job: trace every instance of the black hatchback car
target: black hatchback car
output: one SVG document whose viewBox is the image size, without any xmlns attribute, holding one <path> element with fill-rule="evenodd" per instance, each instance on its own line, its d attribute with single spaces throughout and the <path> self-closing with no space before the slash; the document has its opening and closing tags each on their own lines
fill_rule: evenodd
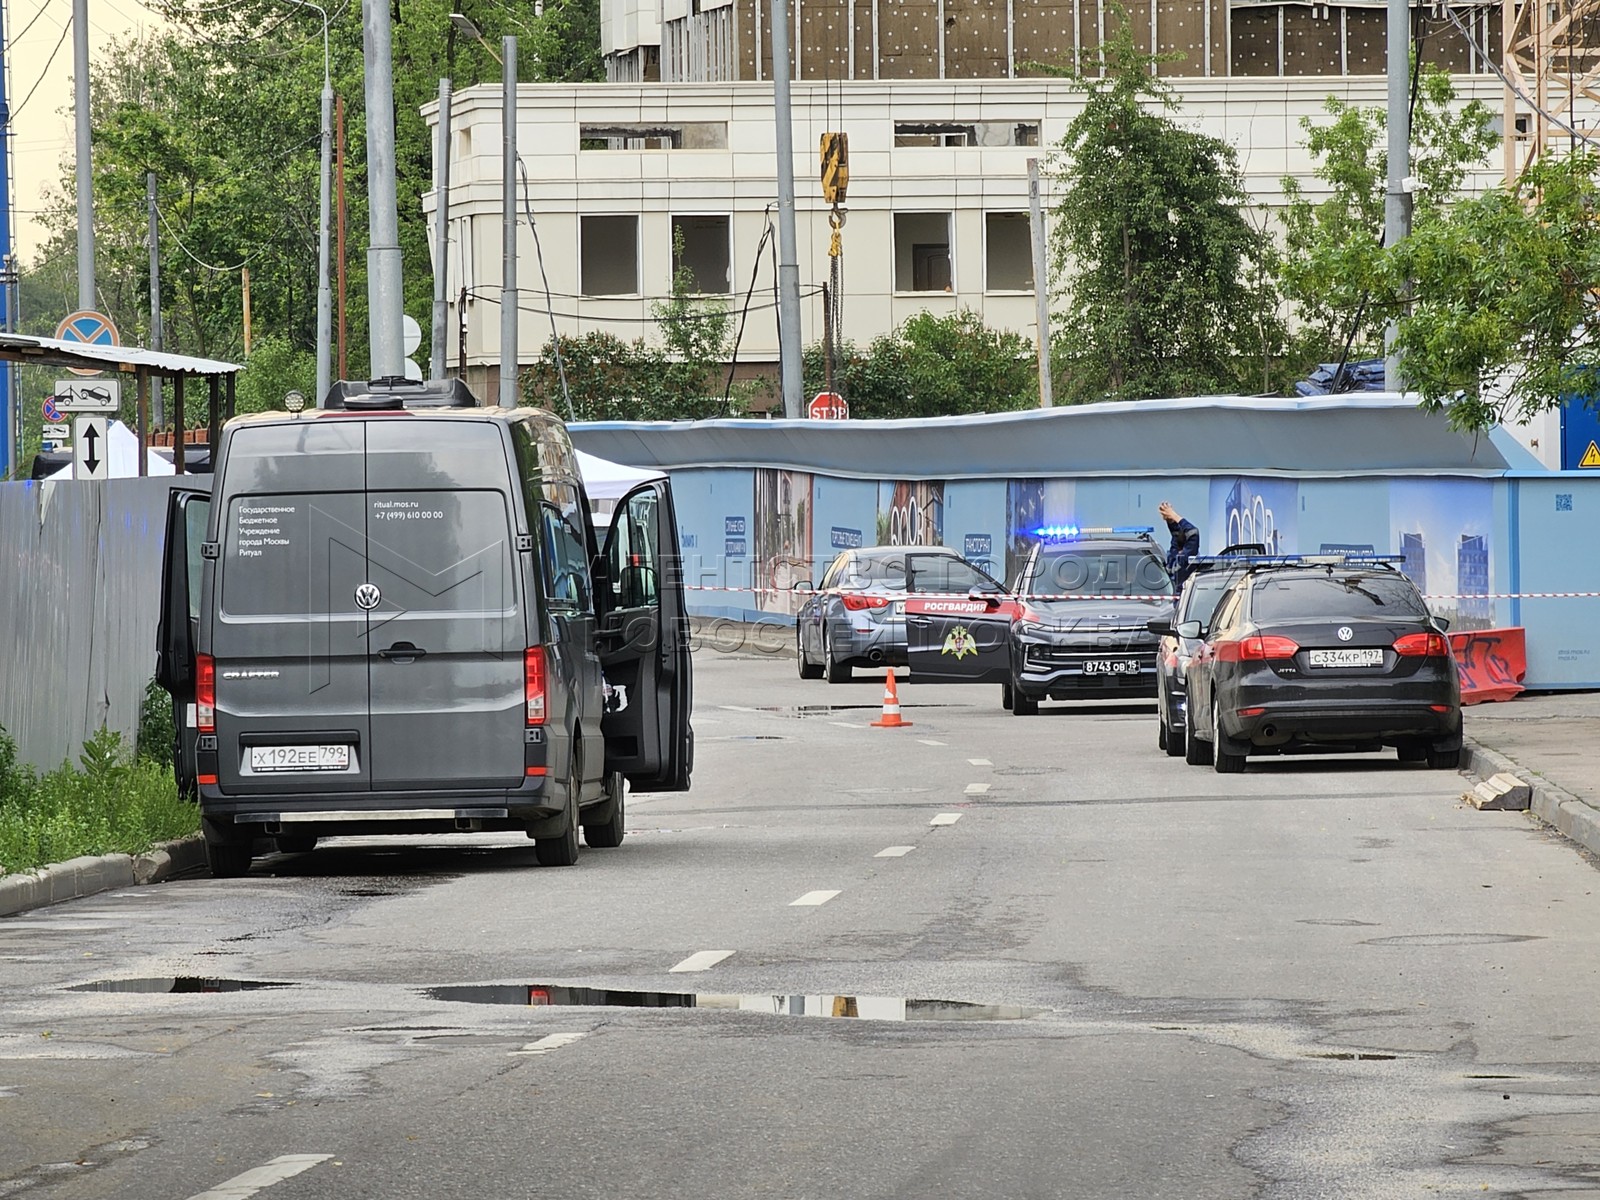
<svg viewBox="0 0 1600 1200">
<path fill-rule="evenodd" d="M 1425 761 L 1435 769 L 1453 769 L 1458 766 L 1462 735 L 1459 682 L 1444 623 L 1432 617 L 1415 585 L 1392 565 L 1394 557 L 1370 556 L 1317 556 L 1252 562 L 1221 599 L 1200 651 L 1187 667 L 1188 735 L 1185 758 L 1192 765 L 1212 763 L 1220 774 L 1242 772 L 1248 755 L 1290 752 L 1341 752 L 1395 747 L 1402 762 Z M 1199 623 L 1191 620 L 1176 626 L 1178 636 L 1198 636 Z"/>
</svg>

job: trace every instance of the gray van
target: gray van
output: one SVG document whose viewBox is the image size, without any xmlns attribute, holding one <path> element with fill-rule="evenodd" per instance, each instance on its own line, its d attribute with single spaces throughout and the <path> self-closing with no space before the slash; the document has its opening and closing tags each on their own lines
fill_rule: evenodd
<svg viewBox="0 0 1600 1200">
<path fill-rule="evenodd" d="M 261 838 L 285 852 L 308 851 L 325 835 L 518 830 L 532 838 L 541 865 L 570 865 L 577 860 L 579 828 L 592 848 L 620 845 L 625 832 L 624 779 L 638 792 L 687 789 L 693 760 L 691 664 L 675 513 L 667 480 L 646 482 L 620 501 L 604 544 L 599 546 L 570 440 L 562 421 L 544 410 L 481 408 L 463 383 L 336 383 L 318 411 L 236 417 L 221 432 L 211 492 L 175 488 L 168 513 L 157 673 L 180 715 L 176 767 L 180 789 L 198 797 L 209 864 L 215 876 L 243 875 Z"/>
</svg>

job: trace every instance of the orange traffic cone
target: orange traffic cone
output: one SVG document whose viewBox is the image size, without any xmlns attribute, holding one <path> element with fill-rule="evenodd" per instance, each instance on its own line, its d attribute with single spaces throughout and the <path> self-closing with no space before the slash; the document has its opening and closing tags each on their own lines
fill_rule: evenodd
<svg viewBox="0 0 1600 1200">
<path fill-rule="evenodd" d="M 873 727 L 895 728 L 911 727 L 912 723 L 901 718 L 894 670 L 892 666 L 888 669 L 881 720 L 870 723 Z"/>
</svg>

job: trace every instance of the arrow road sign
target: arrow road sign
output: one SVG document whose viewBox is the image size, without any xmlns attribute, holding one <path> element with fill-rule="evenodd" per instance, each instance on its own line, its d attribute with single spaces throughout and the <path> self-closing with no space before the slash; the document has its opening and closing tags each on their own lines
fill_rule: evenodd
<svg viewBox="0 0 1600 1200">
<path fill-rule="evenodd" d="M 104 412 L 115 413 L 120 405 L 120 380 L 95 378 L 86 380 L 56 380 L 54 402 L 56 409 L 65 412 Z"/>
<path fill-rule="evenodd" d="M 74 478 L 79 480 L 90 479 L 106 479 L 108 475 L 107 450 L 107 418 L 100 416 L 81 416 L 74 417 L 73 426 L 74 458 Z"/>
</svg>

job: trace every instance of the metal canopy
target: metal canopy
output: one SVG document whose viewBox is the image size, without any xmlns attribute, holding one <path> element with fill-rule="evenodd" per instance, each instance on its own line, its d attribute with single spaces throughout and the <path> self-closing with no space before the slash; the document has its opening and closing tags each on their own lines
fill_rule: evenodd
<svg viewBox="0 0 1600 1200">
<path fill-rule="evenodd" d="M 242 365 L 224 361 L 149 350 L 141 347 L 109 346 L 10 333 L 0 333 L 0 361 L 97 373 L 109 370 L 134 374 L 137 382 L 137 426 L 139 474 L 146 473 L 148 440 L 148 400 L 151 378 L 172 379 L 175 427 L 173 454 L 175 472 L 181 476 L 186 470 L 186 446 L 184 430 L 184 383 L 190 376 L 207 378 L 208 445 L 214 445 L 222 415 L 233 415 L 235 379 Z M 7 464 L 0 464 L 2 474 Z"/>
<path fill-rule="evenodd" d="M 235 374 L 242 369 L 241 365 L 230 362 L 148 350 L 140 347 L 114 347 L 9 333 L 0 334 L 0 360 L 26 364 L 98 371 L 111 370 L 173 377 L 182 375 L 215 376 Z"/>
<path fill-rule="evenodd" d="M 574 443 L 587 452 L 624 464 L 662 469 L 694 467 L 778 467 L 856 478 L 955 479 L 1172 475 L 1228 473 L 1289 476 L 1428 475 L 1491 475 L 1538 467 L 1537 461 L 1501 431 L 1479 437 L 1450 429 L 1445 415 L 1424 413 L 1411 395 L 1367 394 L 1284 399 L 1223 396 L 1092 404 L 1012 413 L 926 419 L 841 421 L 725 419 L 693 422 L 593 422 L 572 425 Z"/>
</svg>

